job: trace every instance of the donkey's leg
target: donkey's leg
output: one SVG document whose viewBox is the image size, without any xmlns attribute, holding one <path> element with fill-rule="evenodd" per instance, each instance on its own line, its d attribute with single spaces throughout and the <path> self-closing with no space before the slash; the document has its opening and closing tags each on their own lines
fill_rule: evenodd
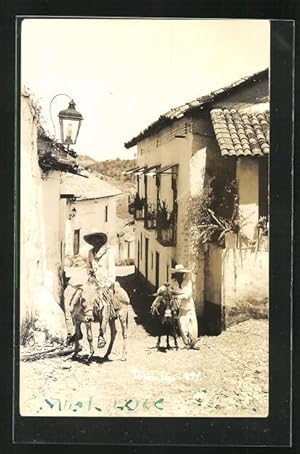
<svg viewBox="0 0 300 454">
<path fill-rule="evenodd" d="M 104 336 L 106 332 L 106 330 L 107 324 L 109 320 L 109 309 L 107 304 L 104 304 L 102 308 L 99 312 L 99 329 L 98 344 L 98 348 L 103 348 L 106 344 L 106 342 Z"/>
<path fill-rule="evenodd" d="M 78 353 L 81 349 L 79 341 L 82 337 L 81 326 L 80 328 L 81 323 L 77 321 L 76 320 L 75 327 L 75 334 L 74 338 L 75 344 L 75 349 L 73 357 L 76 357 Z"/>
<path fill-rule="evenodd" d="M 122 310 L 122 308 L 119 313 L 119 317 L 121 325 L 123 341 L 123 349 L 121 359 L 121 361 L 125 361 L 127 358 L 127 339 L 128 319 L 128 310 L 126 306 L 126 310 Z"/>
<path fill-rule="evenodd" d="M 116 336 L 117 332 L 116 325 L 116 320 L 114 319 L 110 319 L 109 322 L 111 334 L 111 337 L 109 345 L 106 353 L 104 357 L 107 360 L 112 350 L 113 346 Z"/>
<path fill-rule="evenodd" d="M 161 338 L 161 333 L 158 337 L 156 345 L 157 350 L 160 346 Z"/>
<path fill-rule="evenodd" d="M 177 336 L 176 331 L 176 327 L 175 320 L 173 320 L 173 334 L 174 342 L 176 350 L 178 350 Z"/>
<path fill-rule="evenodd" d="M 89 362 L 91 359 L 94 353 L 93 344 L 93 340 L 92 331 L 91 322 L 86 322 L 86 327 L 87 337 L 89 344 L 90 353 L 88 358 L 87 361 Z"/>
<path fill-rule="evenodd" d="M 167 349 L 170 350 L 171 349 L 169 341 L 169 334 L 168 332 L 166 336 L 167 344 Z"/>
</svg>

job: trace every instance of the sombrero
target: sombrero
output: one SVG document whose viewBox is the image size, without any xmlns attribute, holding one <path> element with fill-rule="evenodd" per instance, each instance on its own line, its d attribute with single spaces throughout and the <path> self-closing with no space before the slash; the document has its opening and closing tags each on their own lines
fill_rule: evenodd
<svg viewBox="0 0 300 454">
<path fill-rule="evenodd" d="M 104 245 L 107 241 L 107 239 L 108 239 L 106 234 L 102 232 L 94 232 L 96 233 L 91 233 L 83 236 L 83 239 L 89 244 L 93 246 L 99 241 L 101 241 Z"/>
<path fill-rule="evenodd" d="M 187 268 L 186 270 L 182 264 L 179 264 L 174 267 L 176 268 L 171 268 L 171 272 L 174 273 L 187 273 L 192 271 L 188 269 Z"/>
</svg>

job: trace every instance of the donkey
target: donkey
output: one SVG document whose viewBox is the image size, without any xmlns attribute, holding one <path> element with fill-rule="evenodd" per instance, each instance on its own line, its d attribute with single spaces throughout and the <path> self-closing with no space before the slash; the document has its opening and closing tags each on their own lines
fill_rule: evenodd
<svg viewBox="0 0 300 454">
<path fill-rule="evenodd" d="M 157 341 L 156 348 L 159 349 L 162 335 L 166 335 L 166 348 L 171 349 L 169 341 L 170 334 L 174 338 L 175 349 L 178 350 L 177 336 L 176 329 L 176 322 L 179 316 L 180 311 L 178 301 L 176 298 L 177 292 L 173 291 L 170 287 L 170 283 L 166 283 L 157 291 L 159 292 L 153 294 L 156 298 L 152 304 L 151 309 L 152 315 L 157 314 L 160 320 L 160 333 Z"/>
<path fill-rule="evenodd" d="M 104 357 L 107 360 L 112 350 L 117 333 L 116 324 L 117 317 L 121 323 L 123 342 L 123 348 L 121 360 L 124 361 L 127 359 L 127 341 L 128 319 L 128 306 L 130 302 L 129 298 L 125 290 L 121 288 L 120 284 L 117 281 L 113 286 L 113 303 L 116 314 L 116 318 L 110 318 L 110 308 L 99 296 L 96 286 L 92 282 L 88 282 L 77 288 L 73 297 L 73 303 L 72 316 L 75 327 L 75 333 L 74 337 L 75 345 L 75 351 L 73 357 L 76 357 L 81 349 L 79 341 L 83 337 L 80 324 L 84 323 L 86 327 L 87 338 L 89 343 L 89 348 L 90 352 L 87 361 L 89 364 L 94 354 L 92 327 L 92 322 L 99 322 L 98 348 L 103 348 L 105 345 L 104 335 L 106 330 L 107 322 L 109 323 L 111 333 L 109 346 Z"/>
</svg>

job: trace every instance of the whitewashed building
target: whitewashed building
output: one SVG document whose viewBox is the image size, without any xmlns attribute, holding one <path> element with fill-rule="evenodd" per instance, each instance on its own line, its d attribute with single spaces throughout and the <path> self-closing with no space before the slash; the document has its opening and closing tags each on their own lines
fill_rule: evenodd
<svg viewBox="0 0 300 454">
<path fill-rule="evenodd" d="M 268 85 L 268 71 L 264 70 L 221 89 L 171 110 L 125 144 L 126 149 L 137 146 L 136 168 L 128 169 L 127 173 L 136 175 L 136 195 L 129 203 L 129 212 L 136 218 L 136 270 L 147 282 L 157 288 L 170 278 L 170 269 L 178 262 L 192 269 L 197 315 L 202 319 L 213 320 L 220 330 L 233 322 L 243 314 L 248 317 L 246 306 L 258 303 L 265 308 L 268 297 L 268 251 L 253 246 L 257 238 L 260 218 L 268 219 L 269 94 Z M 239 232 L 238 239 L 221 247 L 210 243 L 206 252 L 195 256 L 186 227 L 186 222 L 191 197 L 203 193 L 206 183 L 213 177 L 219 196 L 228 182 L 235 180 L 237 184 L 239 214 L 246 220 Z M 241 238 L 247 238 L 247 244 L 241 245 Z"/>
<path fill-rule="evenodd" d="M 29 93 L 23 92 L 21 96 L 20 111 L 20 244 L 19 273 L 21 342 L 25 342 L 30 328 L 37 328 L 39 333 L 59 338 L 64 338 L 66 331 L 63 307 L 64 238 L 65 217 L 67 210 L 66 201 L 60 198 L 61 175 L 66 172 L 77 172 L 78 166 L 75 158 L 66 152 L 65 148 L 54 143 L 40 128 L 36 108 Z"/>
<path fill-rule="evenodd" d="M 121 229 L 124 222 L 117 218 L 116 211 L 116 205 L 117 197 L 122 195 L 122 191 L 107 182 L 92 174 L 87 172 L 85 177 L 67 174 L 63 178 L 61 186 L 61 198 L 67 200 L 68 211 L 68 215 L 65 222 L 65 254 L 72 257 L 78 255 L 86 257 L 91 246 L 86 243 L 83 239 L 84 235 L 94 232 L 103 232 L 107 234 L 110 243 L 115 249 L 116 262 L 117 261 L 119 252 L 118 243 L 118 234 Z"/>
</svg>

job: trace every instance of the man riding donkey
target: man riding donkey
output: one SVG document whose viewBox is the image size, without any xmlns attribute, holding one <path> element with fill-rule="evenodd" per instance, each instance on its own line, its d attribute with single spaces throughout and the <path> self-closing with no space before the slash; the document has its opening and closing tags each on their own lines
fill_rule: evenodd
<svg viewBox="0 0 300 454">
<path fill-rule="evenodd" d="M 107 310 L 103 311 L 103 316 L 98 341 L 98 348 L 103 348 L 106 344 L 104 336 L 109 319 L 116 319 L 117 317 L 114 304 L 118 304 L 119 301 L 118 294 L 123 291 L 125 295 L 128 298 L 127 294 L 116 282 L 115 260 L 113 250 L 108 244 L 108 239 L 106 233 L 91 233 L 83 237 L 86 242 L 93 246 L 88 252 L 87 263 L 88 280 L 95 288 L 99 302 L 101 302 L 105 306 Z M 68 337 L 68 343 L 72 343 L 75 339 L 75 335 L 69 336 Z M 72 312 L 72 308 L 70 308 L 70 312 Z M 121 295 L 121 300 L 124 295 Z"/>
<path fill-rule="evenodd" d="M 186 348 L 189 349 L 199 350 L 199 347 L 196 345 L 199 340 L 198 335 L 198 326 L 194 301 L 193 296 L 193 290 L 192 281 L 190 276 L 191 270 L 186 269 L 183 265 L 179 264 L 170 270 L 173 275 L 169 287 L 176 293 L 174 297 L 178 302 L 180 310 L 178 321 L 178 324 L 181 336 Z M 160 296 L 157 296 L 153 302 L 151 308 L 152 312 L 160 303 Z M 164 285 L 158 289 L 158 293 L 162 292 L 165 287 Z"/>
</svg>

